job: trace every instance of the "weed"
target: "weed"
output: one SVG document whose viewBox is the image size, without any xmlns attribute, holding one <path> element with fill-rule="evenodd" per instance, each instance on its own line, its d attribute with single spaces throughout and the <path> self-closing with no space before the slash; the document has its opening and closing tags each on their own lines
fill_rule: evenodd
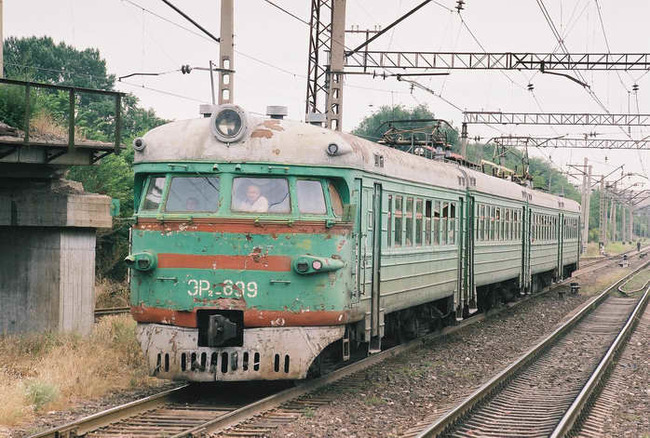
<svg viewBox="0 0 650 438">
<path fill-rule="evenodd" d="M 305 407 L 302 412 L 302 413 L 305 417 L 310 419 L 314 417 L 315 413 L 315 410 L 311 407 Z"/>
<path fill-rule="evenodd" d="M 38 412 L 45 406 L 56 401 L 60 396 L 57 386 L 50 383 L 38 380 L 33 380 L 26 383 L 25 390 L 27 399 L 31 405 L 33 405 L 35 411 Z"/>
<path fill-rule="evenodd" d="M 367 397 L 364 401 L 365 404 L 369 406 L 375 406 L 382 405 L 386 403 L 382 398 L 374 396 L 369 396 L 371 397 Z"/>
</svg>

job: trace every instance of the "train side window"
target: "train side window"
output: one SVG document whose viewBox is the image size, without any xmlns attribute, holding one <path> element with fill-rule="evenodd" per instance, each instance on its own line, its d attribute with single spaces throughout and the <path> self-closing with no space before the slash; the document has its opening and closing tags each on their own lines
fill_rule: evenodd
<svg viewBox="0 0 650 438">
<path fill-rule="evenodd" d="M 165 177 L 152 177 L 149 181 L 146 194 L 142 202 L 141 211 L 157 211 L 162 201 L 162 196 L 165 184 Z"/>
<path fill-rule="evenodd" d="M 446 245 L 448 242 L 447 238 L 448 228 L 449 202 L 443 202 L 442 204 L 441 225 L 440 223 L 441 233 L 441 242 L 440 240 L 441 245 Z"/>
<path fill-rule="evenodd" d="M 403 206 L 403 196 L 395 196 L 395 209 L 394 214 L 395 218 L 394 219 L 395 235 L 394 242 L 395 246 L 402 246 L 402 236 L 403 214 L 402 210 Z"/>
<path fill-rule="evenodd" d="M 481 204 L 478 209 L 478 235 L 479 240 L 485 240 L 485 232 L 484 234 L 485 226 L 485 205 Z"/>
<path fill-rule="evenodd" d="M 506 207 L 505 211 L 504 236 L 504 240 L 508 241 L 511 240 L 510 229 L 511 229 L 510 224 L 511 217 L 510 214 L 510 209 Z"/>
<path fill-rule="evenodd" d="M 167 212 L 216 212 L 218 208 L 220 182 L 218 177 L 210 176 L 197 176 L 187 177 L 183 176 L 181 177 L 173 177 L 170 182 L 169 191 L 164 209 Z"/>
<path fill-rule="evenodd" d="M 392 246 L 392 219 L 393 197 L 392 195 L 388 195 L 387 202 L 387 235 L 386 233 L 387 245 L 388 247 Z"/>
<path fill-rule="evenodd" d="M 434 207 L 433 220 L 433 227 L 434 245 L 440 245 L 440 221 L 441 205 L 440 201 L 435 201 Z"/>
<path fill-rule="evenodd" d="M 406 201 L 405 226 L 406 226 L 405 243 L 406 246 L 413 246 L 413 227 L 414 223 L 413 218 L 414 214 L 413 213 L 414 201 L 412 197 L 408 197 Z"/>
<path fill-rule="evenodd" d="M 415 220 L 415 242 L 416 246 L 422 246 L 423 220 L 423 199 L 416 199 Z"/>
<path fill-rule="evenodd" d="M 490 206 L 490 225 L 489 240 L 494 242 L 496 233 L 495 234 L 496 225 L 495 227 L 496 210 L 495 206 Z"/>
<path fill-rule="evenodd" d="M 314 180 L 298 180 L 296 185 L 298 205 L 300 213 L 307 214 L 313 214 L 322 215 L 327 213 L 326 205 L 321 182 Z"/>
<path fill-rule="evenodd" d="M 288 182 L 285 178 L 248 178 L 238 177 L 233 179 L 232 194 L 232 205 L 231 209 L 236 212 L 253 213 L 290 213 L 291 209 Z"/>
<path fill-rule="evenodd" d="M 456 223 L 456 203 L 449 203 L 449 212 L 448 227 L 449 231 L 448 238 L 448 244 L 452 244 L 452 245 L 456 243 L 455 237 L 456 237 L 455 229 Z"/>
<path fill-rule="evenodd" d="M 338 217 L 342 217 L 343 213 L 343 205 L 340 194 L 335 186 L 332 182 L 328 182 L 328 188 L 330 199 L 331 206 L 333 211 L 334 215 Z"/>
<path fill-rule="evenodd" d="M 431 243 L 432 221 L 432 200 L 426 200 L 425 205 L 425 245 L 429 246 Z"/>
<path fill-rule="evenodd" d="M 500 207 L 495 207 L 495 240 L 499 241 L 500 239 L 501 241 L 501 211 Z"/>
</svg>

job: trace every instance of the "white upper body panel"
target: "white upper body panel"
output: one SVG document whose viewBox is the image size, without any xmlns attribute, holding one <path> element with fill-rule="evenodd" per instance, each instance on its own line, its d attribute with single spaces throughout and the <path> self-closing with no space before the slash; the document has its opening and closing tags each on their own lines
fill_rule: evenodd
<svg viewBox="0 0 650 438">
<path fill-rule="evenodd" d="M 220 142 L 211 132 L 209 118 L 193 119 L 169 123 L 154 129 L 144 136 L 145 148 L 135 153 L 135 163 L 204 161 L 219 163 L 275 163 L 284 165 L 323 166 L 357 169 L 423 184 L 464 191 L 468 183 L 472 191 L 488 194 L 523 202 L 528 196 L 528 202 L 533 205 L 579 213 L 581 207 L 574 201 L 523 187 L 515 183 L 450 163 L 431 160 L 374 143 L 349 134 L 330 130 L 300 122 L 248 116 L 246 133 L 241 140 L 230 144 Z M 327 152 L 327 146 L 333 143 L 338 146 L 338 153 L 331 157 Z"/>
</svg>

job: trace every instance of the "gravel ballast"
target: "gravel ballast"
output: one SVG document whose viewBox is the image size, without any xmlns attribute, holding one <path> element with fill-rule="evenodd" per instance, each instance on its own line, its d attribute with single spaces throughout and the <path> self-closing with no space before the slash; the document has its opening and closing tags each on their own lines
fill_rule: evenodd
<svg viewBox="0 0 650 438">
<path fill-rule="evenodd" d="M 563 298 L 555 291 L 539 296 L 448 336 L 426 342 L 421 349 L 397 356 L 365 371 L 365 385 L 344 390 L 330 389 L 320 393 L 335 400 L 286 426 L 276 429 L 270 437 L 356 437 L 401 436 L 419 424 L 429 423 L 467 396 L 517 358 L 555 328 L 594 294 L 630 270 L 612 267 L 592 273 L 581 279 L 582 293 L 576 297 L 565 293 Z M 328 395 L 327 391 L 339 391 Z"/>
</svg>

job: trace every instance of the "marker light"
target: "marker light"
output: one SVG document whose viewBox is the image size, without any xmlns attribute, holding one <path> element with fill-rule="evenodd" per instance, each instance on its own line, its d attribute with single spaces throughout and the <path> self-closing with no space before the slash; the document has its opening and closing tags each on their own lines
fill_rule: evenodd
<svg viewBox="0 0 650 438">
<path fill-rule="evenodd" d="M 314 260 L 312 264 L 312 268 L 315 270 L 320 270 L 322 267 L 322 263 L 318 260 Z"/>
<path fill-rule="evenodd" d="M 246 132 L 246 125 L 247 117 L 244 110 L 237 106 L 228 104 L 220 106 L 213 113 L 211 117 L 211 128 L 212 132 L 219 141 L 229 143 L 240 140 Z"/>
<path fill-rule="evenodd" d="M 335 143 L 332 143 L 327 146 L 327 154 L 331 156 L 333 156 L 337 154 L 339 150 L 339 146 Z"/>
</svg>

